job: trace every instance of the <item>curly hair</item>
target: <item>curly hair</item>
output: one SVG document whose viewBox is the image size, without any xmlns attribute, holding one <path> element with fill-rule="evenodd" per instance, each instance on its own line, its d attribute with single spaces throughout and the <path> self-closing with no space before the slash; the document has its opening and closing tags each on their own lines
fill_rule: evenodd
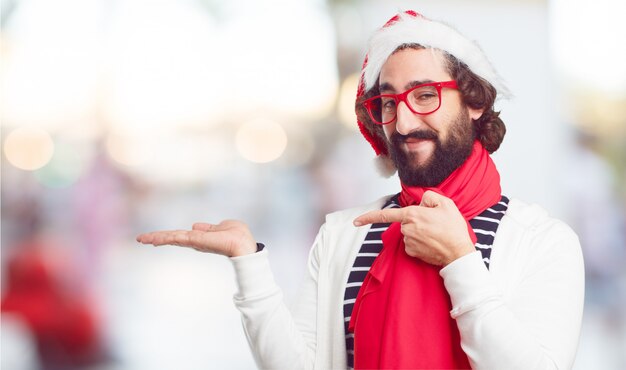
<svg viewBox="0 0 626 370">
<path fill-rule="evenodd" d="M 494 111 L 494 104 L 497 93 L 495 88 L 488 82 L 471 71 L 468 66 L 449 53 L 436 49 L 430 49 L 441 53 L 446 63 L 446 70 L 456 82 L 464 104 L 473 109 L 484 110 L 479 119 L 473 120 L 475 136 L 482 144 L 489 153 L 493 153 L 500 147 L 506 132 L 505 124 L 499 117 L 500 112 Z M 379 94 L 379 86 L 377 81 L 372 88 L 355 101 L 355 108 L 358 119 L 362 122 L 367 130 L 380 141 L 389 145 L 382 126 L 372 122 L 367 111 L 363 105 L 364 101 L 371 97 Z M 406 49 L 426 49 L 420 44 L 403 44 L 394 51 L 395 52 Z"/>
</svg>

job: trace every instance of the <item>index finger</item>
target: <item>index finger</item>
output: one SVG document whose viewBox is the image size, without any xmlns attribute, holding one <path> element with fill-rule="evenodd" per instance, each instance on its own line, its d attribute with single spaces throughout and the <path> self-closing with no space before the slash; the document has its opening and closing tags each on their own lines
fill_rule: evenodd
<svg viewBox="0 0 626 370">
<path fill-rule="evenodd" d="M 352 223 L 356 226 L 361 226 L 369 224 L 378 223 L 383 223 L 402 222 L 404 218 L 405 214 L 405 208 L 389 208 L 391 209 L 374 210 L 361 215 L 356 218 Z"/>
</svg>

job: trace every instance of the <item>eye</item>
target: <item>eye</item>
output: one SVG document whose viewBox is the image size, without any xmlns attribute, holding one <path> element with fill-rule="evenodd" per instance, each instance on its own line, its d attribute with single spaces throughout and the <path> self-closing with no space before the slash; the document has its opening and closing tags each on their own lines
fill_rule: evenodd
<svg viewBox="0 0 626 370">
<path fill-rule="evenodd" d="M 430 109 L 431 105 L 437 104 L 439 98 L 437 89 L 432 86 L 423 86 L 415 89 L 409 95 L 409 99 L 411 106 L 417 110 Z"/>
<path fill-rule="evenodd" d="M 437 94 L 430 92 L 422 92 L 415 96 L 414 97 L 415 99 L 419 101 L 426 101 L 428 100 L 437 98 Z"/>
<path fill-rule="evenodd" d="M 382 98 L 382 109 L 384 113 L 391 113 L 395 112 L 396 108 L 396 103 L 394 99 L 390 98 Z"/>
</svg>

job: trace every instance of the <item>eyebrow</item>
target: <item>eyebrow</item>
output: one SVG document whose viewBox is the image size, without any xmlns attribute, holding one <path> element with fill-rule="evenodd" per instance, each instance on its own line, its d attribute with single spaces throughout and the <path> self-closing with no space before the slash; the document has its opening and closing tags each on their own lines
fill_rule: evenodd
<svg viewBox="0 0 626 370">
<path fill-rule="evenodd" d="M 381 84 L 380 83 L 379 90 L 382 94 L 384 92 L 391 93 L 396 93 L 396 92 L 395 88 L 389 83 L 385 82 Z M 428 80 L 420 80 L 412 81 L 406 84 L 405 86 L 405 90 L 407 90 L 413 87 L 423 84 L 435 82 L 435 81 L 427 79 Z"/>
</svg>

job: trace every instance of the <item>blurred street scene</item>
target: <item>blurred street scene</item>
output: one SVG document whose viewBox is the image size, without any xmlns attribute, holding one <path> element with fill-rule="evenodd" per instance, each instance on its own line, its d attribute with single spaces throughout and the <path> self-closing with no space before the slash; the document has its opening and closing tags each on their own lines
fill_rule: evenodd
<svg viewBox="0 0 626 370">
<path fill-rule="evenodd" d="M 397 178 L 382 179 L 374 166 L 374 153 L 358 131 L 354 109 L 357 81 L 369 35 L 399 10 L 414 9 L 431 18 L 445 20 L 479 43 L 516 97 L 495 103 L 508 130 L 501 148 L 493 155 L 501 175 L 504 194 L 543 206 L 553 215 L 567 221 L 581 237 L 586 266 L 586 299 L 583 329 L 575 369 L 626 369 L 626 63 L 624 1 L 538 0 L 475 1 L 239 0 L 2 0 L 0 12 L 1 236 L 1 369 L 196 370 L 255 368 L 232 298 L 236 285 L 228 259 L 175 247 L 146 247 L 135 242 L 135 235 L 152 230 L 190 228 L 195 221 L 215 222 L 233 218 L 246 221 L 257 239 L 267 245 L 275 274 L 288 302 L 294 299 L 311 243 L 328 212 L 369 202 L 400 190 Z"/>
</svg>

